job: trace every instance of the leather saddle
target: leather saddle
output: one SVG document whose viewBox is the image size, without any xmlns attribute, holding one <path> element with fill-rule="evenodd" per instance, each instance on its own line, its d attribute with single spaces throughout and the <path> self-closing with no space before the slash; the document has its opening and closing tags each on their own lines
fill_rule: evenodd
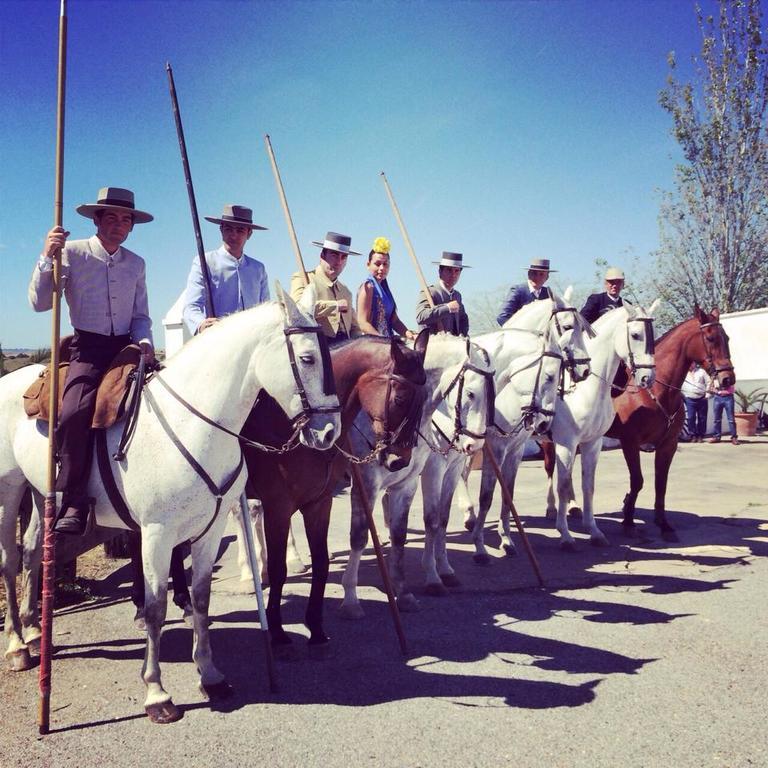
<svg viewBox="0 0 768 768">
<path fill-rule="evenodd" d="M 129 376 L 139 364 L 141 352 L 138 346 L 132 344 L 125 347 L 115 356 L 101 382 L 97 392 L 96 405 L 91 427 L 97 429 L 110 427 L 123 417 L 125 403 L 130 387 Z M 28 388 L 23 397 L 24 410 L 29 417 L 48 422 L 51 379 L 51 370 L 48 366 Z M 67 336 L 60 340 L 59 385 L 59 409 L 61 406 L 65 381 L 70 359 L 70 344 L 73 337 Z"/>
</svg>

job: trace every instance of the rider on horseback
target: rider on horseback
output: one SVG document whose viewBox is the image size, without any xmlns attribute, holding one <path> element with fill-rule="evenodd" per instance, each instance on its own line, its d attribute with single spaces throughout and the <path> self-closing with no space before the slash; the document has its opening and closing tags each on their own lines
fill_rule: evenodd
<svg viewBox="0 0 768 768">
<path fill-rule="evenodd" d="M 54 530 L 60 533 L 79 535 L 85 531 L 89 506 L 87 487 L 93 452 L 93 436 L 90 430 L 99 382 L 120 350 L 132 341 L 140 346 L 146 363 L 155 362 L 145 279 L 145 264 L 142 258 L 122 246 L 136 223 L 148 223 L 154 216 L 135 208 L 133 193 L 126 189 L 108 187 L 100 189 L 96 203 L 77 206 L 77 213 L 96 222 L 96 234 L 88 239 L 65 242 L 70 232 L 55 226 L 49 233 L 29 284 L 29 301 L 35 311 L 51 310 L 53 293 L 53 255 L 60 250 L 62 257 L 62 284 L 74 333 L 56 433 L 57 450 L 60 463 L 56 489 L 63 492 L 62 504 Z"/>
</svg>

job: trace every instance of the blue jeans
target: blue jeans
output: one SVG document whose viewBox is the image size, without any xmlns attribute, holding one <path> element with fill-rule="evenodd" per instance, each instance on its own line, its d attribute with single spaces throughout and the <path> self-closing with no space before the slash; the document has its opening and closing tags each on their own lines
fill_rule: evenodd
<svg viewBox="0 0 768 768">
<path fill-rule="evenodd" d="M 734 397 L 732 394 L 726 395 L 721 395 L 715 394 L 713 400 L 714 432 L 714 437 L 718 439 L 721 435 L 721 426 L 723 408 L 725 410 L 731 435 L 734 439 L 737 435 L 734 416 Z"/>
<path fill-rule="evenodd" d="M 706 431 L 706 424 L 708 408 L 707 400 L 705 397 L 695 398 L 684 397 L 684 401 L 686 412 L 686 427 L 690 437 L 703 437 Z"/>
</svg>

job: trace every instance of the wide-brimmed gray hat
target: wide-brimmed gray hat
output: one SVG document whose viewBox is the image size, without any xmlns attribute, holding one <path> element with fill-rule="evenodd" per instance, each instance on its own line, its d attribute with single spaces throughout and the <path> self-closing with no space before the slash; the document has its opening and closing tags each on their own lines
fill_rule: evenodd
<svg viewBox="0 0 768 768">
<path fill-rule="evenodd" d="M 333 232 L 327 232 L 324 241 L 312 241 L 312 244 L 323 249 L 327 249 L 333 251 L 344 254 L 361 255 L 360 253 L 351 250 L 351 237 Z"/>
<path fill-rule="evenodd" d="M 550 259 L 538 258 L 540 259 L 532 259 L 530 265 L 526 269 L 527 271 L 532 270 L 544 271 L 551 272 L 556 272 L 559 270 L 551 269 L 550 266 Z"/>
<path fill-rule="evenodd" d="M 219 225 L 226 224 L 233 224 L 246 227 L 252 230 L 266 230 L 267 228 L 253 223 L 252 216 L 252 209 L 244 206 L 232 204 L 226 204 L 220 217 L 207 216 L 203 217 L 208 221 Z"/>
<path fill-rule="evenodd" d="M 625 280 L 625 275 L 622 269 L 615 267 L 608 267 L 605 274 L 604 279 L 607 280 Z"/>
<path fill-rule="evenodd" d="M 433 261 L 432 263 L 439 266 L 456 267 L 460 269 L 467 268 L 471 268 L 469 265 L 463 264 L 463 253 L 447 252 L 442 252 L 442 257 L 440 261 Z"/>
<path fill-rule="evenodd" d="M 135 209 L 134 196 L 132 191 L 126 189 L 113 187 L 106 187 L 99 190 L 96 203 L 79 205 L 76 209 L 77 213 L 92 220 L 96 212 L 102 210 L 111 210 L 128 211 L 134 216 L 134 223 L 146 223 L 152 221 L 154 217 L 149 213 Z"/>
</svg>

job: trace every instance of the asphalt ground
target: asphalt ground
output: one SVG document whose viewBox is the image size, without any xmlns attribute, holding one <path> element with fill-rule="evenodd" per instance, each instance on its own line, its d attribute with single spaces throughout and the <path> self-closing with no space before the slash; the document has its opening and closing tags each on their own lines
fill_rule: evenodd
<svg viewBox="0 0 768 768">
<path fill-rule="evenodd" d="M 236 688 L 233 699 L 213 706 L 200 695 L 191 656 L 192 635 L 172 604 L 162 643 L 163 681 L 185 716 L 171 726 L 152 725 L 143 714 L 143 636 L 134 629 L 128 590 L 129 568 L 119 561 L 110 577 L 85 585 L 95 596 L 91 602 L 56 611 L 51 733 L 41 738 L 36 731 L 37 674 L 1 671 L 0 766 L 229 766 L 244 760 L 271 766 L 609 766 L 753 766 L 766 764 L 768 543 L 768 439 L 759 436 L 735 448 L 730 443 L 681 445 L 673 465 L 666 506 L 681 541 L 673 546 L 662 540 L 652 523 L 652 454 L 642 455 L 647 487 L 639 497 L 640 536 L 630 540 L 623 535 L 618 510 L 628 482 L 620 450 L 604 452 L 597 472 L 596 510 L 610 546 L 595 549 L 580 532 L 577 553 L 561 553 L 553 525 L 543 518 L 545 480 L 540 460 L 524 462 L 517 481 L 516 503 L 548 584 L 541 590 L 521 546 L 516 558 L 503 555 L 495 529 L 498 500 L 488 521 L 491 565 L 477 566 L 457 508 L 449 526 L 449 553 L 462 585 L 445 597 L 427 596 L 421 588 L 420 549 L 423 538 L 418 497 L 412 511 L 408 569 L 421 607 L 402 617 L 411 656 L 401 656 L 371 549 L 362 562 L 360 596 L 367 617 L 355 622 L 337 616 L 342 594 L 340 581 L 348 547 L 349 497 L 341 496 L 334 505 L 330 543 L 333 556 L 326 603 L 326 628 L 333 641 L 324 659 L 309 656 L 301 623 L 310 575 L 292 576 L 285 590 L 284 618 L 295 639 L 294 659 L 277 663 L 279 693 L 269 693 L 254 597 L 243 590 L 235 564 L 234 528 L 230 525 L 214 580 L 212 642 L 217 664 Z M 299 523 L 296 537 L 307 554 Z M 479 474 L 473 472 L 471 486 L 477 491 Z"/>
</svg>

